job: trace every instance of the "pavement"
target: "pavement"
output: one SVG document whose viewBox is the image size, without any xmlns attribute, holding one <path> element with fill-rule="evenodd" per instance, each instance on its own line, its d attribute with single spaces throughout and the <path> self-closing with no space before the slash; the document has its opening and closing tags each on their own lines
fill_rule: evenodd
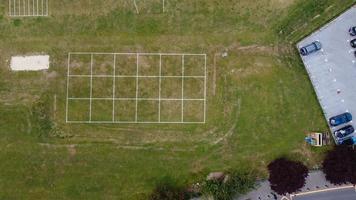
<svg viewBox="0 0 356 200">
<path fill-rule="evenodd" d="M 309 194 L 301 195 L 294 197 L 290 200 L 355 200 L 356 198 L 356 194 L 355 189 L 352 185 L 351 187 L 338 189 L 327 191 L 317 192 Z"/>
<path fill-rule="evenodd" d="M 355 87 L 356 79 L 356 59 L 354 55 L 355 49 L 350 46 L 349 42 L 356 37 L 351 37 L 348 32 L 349 28 L 356 25 L 356 7 L 352 7 L 338 17 L 297 44 L 298 49 L 299 48 L 318 40 L 322 45 L 322 49 L 319 51 L 306 56 L 301 56 L 306 69 L 308 73 L 327 121 L 332 117 L 349 111 L 356 118 L 356 91 Z M 340 129 L 342 125 L 337 127 L 329 127 L 333 133 L 336 129 Z M 350 124 L 356 127 L 356 119 L 348 124 Z M 356 136 L 356 132 L 352 135 Z"/>
<path fill-rule="evenodd" d="M 348 184 L 342 185 L 335 185 L 326 180 L 323 171 L 314 171 L 309 173 L 308 177 L 307 177 L 305 186 L 295 193 L 290 195 L 286 195 L 287 198 L 283 198 L 283 196 L 275 194 L 273 190 L 271 190 L 270 185 L 268 181 L 263 181 L 258 183 L 258 187 L 254 190 L 245 195 L 234 199 L 237 200 L 315 200 L 323 200 L 324 196 L 329 196 L 323 194 L 326 193 L 332 196 L 337 197 L 331 200 L 356 200 L 356 198 L 347 199 L 343 199 L 342 192 L 345 190 L 339 190 L 339 188 L 352 187 L 352 189 L 346 189 L 347 193 L 344 195 L 356 195 L 355 189 Z M 354 194 L 350 192 L 353 190 Z M 313 198 L 315 199 L 309 199 L 309 197 Z M 329 200 L 328 198 L 324 200 Z"/>
</svg>

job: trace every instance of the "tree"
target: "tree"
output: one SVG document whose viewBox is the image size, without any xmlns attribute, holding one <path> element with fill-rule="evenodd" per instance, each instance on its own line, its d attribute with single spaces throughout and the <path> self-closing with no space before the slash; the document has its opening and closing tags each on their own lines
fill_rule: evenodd
<svg viewBox="0 0 356 200">
<path fill-rule="evenodd" d="M 326 177 L 327 180 L 334 184 L 341 184 L 349 182 L 355 184 L 356 184 L 356 151 L 351 147 L 342 145 L 336 147 L 327 153 L 322 165 L 323 167 L 323 172 L 325 173 Z"/>
<path fill-rule="evenodd" d="M 280 158 L 275 160 L 268 165 L 268 169 L 270 174 L 269 176 L 269 180 L 272 190 L 281 195 L 288 193 L 292 193 L 303 187 L 305 184 L 305 180 L 308 175 L 308 168 L 300 162 L 291 161 L 284 158 Z"/>
</svg>

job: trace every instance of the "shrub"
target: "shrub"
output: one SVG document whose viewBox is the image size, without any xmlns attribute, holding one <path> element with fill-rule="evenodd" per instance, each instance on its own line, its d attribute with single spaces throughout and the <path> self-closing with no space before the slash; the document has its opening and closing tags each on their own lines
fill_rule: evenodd
<svg viewBox="0 0 356 200">
<path fill-rule="evenodd" d="M 22 22 L 21 21 L 20 19 L 15 19 L 13 22 L 14 26 L 16 27 L 20 26 Z"/>
<path fill-rule="evenodd" d="M 332 150 L 328 152 L 324 160 L 322 165 L 323 167 L 323 172 L 325 173 L 326 177 L 327 180 L 334 184 L 341 184 L 349 182 L 355 184 L 356 184 L 356 150 L 350 147 L 346 146 L 337 146 Z"/>
<path fill-rule="evenodd" d="M 166 177 L 167 178 L 165 178 L 158 182 L 154 190 L 149 197 L 149 200 L 186 200 L 190 199 L 190 195 L 184 187 L 180 186 L 175 182 L 171 179 Z"/>
<path fill-rule="evenodd" d="M 300 162 L 291 161 L 284 158 L 279 158 L 272 162 L 268 165 L 268 169 L 270 174 L 269 176 L 269 180 L 272 190 L 281 195 L 288 193 L 292 193 L 303 187 L 305 184 L 305 180 L 308 175 L 308 171 L 307 167 Z"/>
<path fill-rule="evenodd" d="M 210 196 L 214 198 L 216 200 L 230 200 L 238 194 L 243 194 L 245 193 L 254 187 L 255 182 L 255 178 L 254 177 L 247 173 L 236 172 L 232 172 L 226 177 L 229 177 L 224 180 L 207 180 L 203 183 L 202 188 L 202 193 L 206 196 Z"/>
</svg>

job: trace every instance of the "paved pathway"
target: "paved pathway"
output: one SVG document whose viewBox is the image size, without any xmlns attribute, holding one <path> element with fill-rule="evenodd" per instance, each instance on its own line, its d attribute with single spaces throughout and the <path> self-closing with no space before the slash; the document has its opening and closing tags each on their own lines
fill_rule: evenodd
<svg viewBox="0 0 356 200">
<path fill-rule="evenodd" d="M 309 173 L 309 175 L 306 180 L 306 185 L 297 192 L 298 193 L 302 193 L 321 190 L 327 190 L 335 188 L 347 186 L 348 185 L 334 185 L 327 181 L 322 171 L 314 171 Z M 274 193 L 271 189 L 268 181 L 263 181 L 258 184 L 259 186 L 253 191 L 239 198 L 236 198 L 236 200 L 288 200 L 286 199 L 282 199 L 283 197 Z M 297 197 L 299 198 L 294 197 L 293 200 L 306 200 L 302 198 Z M 315 200 L 319 200 L 317 197 Z M 320 198 L 320 200 L 325 200 L 321 198 Z M 290 197 L 288 194 L 288 198 Z M 339 200 L 343 200 L 345 199 L 341 199 Z M 353 191 L 355 191 L 354 188 Z M 329 199 L 324 199 L 327 200 Z"/>
</svg>

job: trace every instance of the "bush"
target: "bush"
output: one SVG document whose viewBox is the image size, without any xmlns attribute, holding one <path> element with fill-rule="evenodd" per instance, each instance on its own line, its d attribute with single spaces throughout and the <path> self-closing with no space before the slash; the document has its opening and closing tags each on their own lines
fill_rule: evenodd
<svg viewBox="0 0 356 200">
<path fill-rule="evenodd" d="M 269 180 L 272 190 L 281 195 L 288 193 L 292 193 L 303 187 L 305 184 L 305 180 L 308 175 L 308 171 L 307 167 L 300 162 L 291 161 L 284 158 L 279 158 L 272 162 L 268 165 L 268 169 L 270 174 L 269 176 Z"/>
<path fill-rule="evenodd" d="M 189 200 L 190 198 L 190 193 L 183 187 L 178 185 L 171 179 L 166 177 L 157 183 L 156 187 L 149 197 L 149 200 Z"/>
<path fill-rule="evenodd" d="M 216 200 L 230 200 L 238 194 L 243 194 L 247 192 L 254 187 L 255 183 L 255 178 L 249 174 L 247 173 L 235 172 L 233 172 L 229 174 L 225 180 L 208 180 L 203 183 L 202 188 L 202 193 L 206 196 L 211 196 Z"/>
<path fill-rule="evenodd" d="M 353 184 L 356 184 L 356 150 L 350 147 L 346 146 L 337 146 L 332 150 L 328 152 L 324 160 L 322 165 L 323 167 L 323 172 L 325 173 L 326 177 L 327 180 L 334 184 L 341 184 L 349 182 Z"/>
<path fill-rule="evenodd" d="M 20 26 L 22 22 L 21 21 L 20 19 L 15 19 L 13 22 L 14 26 L 16 27 Z"/>
</svg>

